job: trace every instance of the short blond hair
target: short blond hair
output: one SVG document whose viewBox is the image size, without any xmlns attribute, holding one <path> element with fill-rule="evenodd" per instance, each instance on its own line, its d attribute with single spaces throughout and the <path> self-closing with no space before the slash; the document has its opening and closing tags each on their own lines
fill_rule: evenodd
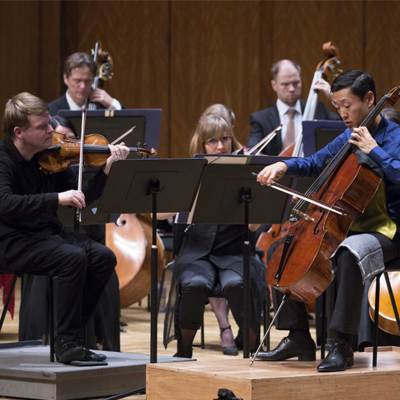
<svg viewBox="0 0 400 400">
<path fill-rule="evenodd" d="M 15 126 L 24 129 L 28 127 L 30 123 L 29 118 L 30 115 L 39 115 L 45 112 L 49 112 L 48 104 L 38 97 L 28 92 L 23 92 L 14 96 L 6 102 L 3 118 L 3 131 L 6 138 L 11 139 L 15 138 L 14 130 Z"/>
<path fill-rule="evenodd" d="M 235 123 L 235 115 L 231 108 L 223 104 L 218 103 L 210 106 L 204 111 L 203 116 L 214 114 L 220 115 L 227 120 L 228 123 L 233 127 Z"/>
<path fill-rule="evenodd" d="M 220 115 L 216 114 L 202 116 L 190 141 L 189 148 L 189 153 L 192 158 L 196 154 L 202 154 L 206 153 L 205 146 L 206 141 L 213 138 L 220 138 L 224 136 L 228 136 L 231 138 L 232 146 L 232 152 L 241 148 L 240 144 L 234 136 L 232 126 L 227 121 L 227 120 Z"/>
</svg>

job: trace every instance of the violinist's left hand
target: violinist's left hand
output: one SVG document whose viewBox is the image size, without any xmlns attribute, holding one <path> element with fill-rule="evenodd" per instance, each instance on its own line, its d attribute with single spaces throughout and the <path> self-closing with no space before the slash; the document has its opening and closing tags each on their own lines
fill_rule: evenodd
<svg viewBox="0 0 400 400">
<path fill-rule="evenodd" d="M 351 137 L 349 141 L 349 143 L 359 148 L 366 154 L 369 154 L 372 149 L 377 146 L 378 146 L 377 142 L 374 140 L 369 131 L 366 127 L 362 127 L 354 128 L 353 132 L 351 133 Z"/>
<path fill-rule="evenodd" d="M 109 108 L 113 102 L 113 99 L 105 90 L 97 88 L 90 93 L 89 98 L 90 102 L 95 103 L 99 103 L 103 105 L 104 107 Z"/>
<path fill-rule="evenodd" d="M 111 154 L 108 158 L 103 168 L 103 172 L 107 175 L 108 175 L 113 162 L 120 160 L 126 159 L 130 151 L 128 147 L 125 146 L 125 142 L 117 145 L 111 145 L 109 144 L 108 146 L 110 150 Z"/>
</svg>

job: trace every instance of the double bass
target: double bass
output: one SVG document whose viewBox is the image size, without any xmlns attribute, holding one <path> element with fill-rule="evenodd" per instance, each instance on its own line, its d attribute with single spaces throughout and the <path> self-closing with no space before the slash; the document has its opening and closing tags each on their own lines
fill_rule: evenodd
<svg viewBox="0 0 400 400">
<path fill-rule="evenodd" d="M 296 215 L 292 214 L 288 233 L 277 247 L 269 263 L 267 271 L 267 283 L 284 293 L 293 300 L 305 302 L 313 300 L 324 292 L 333 278 L 329 263 L 329 259 L 346 236 L 355 218 L 363 212 L 375 194 L 382 180 L 380 176 L 368 166 L 363 163 L 359 163 L 357 155 L 353 150 L 351 144 L 347 142 L 331 161 L 307 192 L 306 197 L 319 204 L 310 204 L 305 213 L 299 212 L 302 202 L 297 203 L 293 210 L 297 211 Z M 368 127 L 375 119 L 387 102 L 393 106 L 400 97 L 400 87 L 396 87 L 383 97 L 361 124 Z"/>
<path fill-rule="evenodd" d="M 342 71 L 340 68 L 340 55 L 339 50 L 335 43 L 330 41 L 323 44 L 323 50 L 324 60 L 320 61 L 317 66 L 313 78 L 302 119 L 302 121 L 307 121 L 314 120 L 316 110 L 318 102 L 318 91 L 313 88 L 319 79 L 323 79 L 327 81 L 333 81 Z M 257 241 L 256 246 L 264 251 L 264 260 L 267 264 L 267 250 L 275 241 L 281 238 L 287 233 L 289 226 L 289 220 L 283 224 L 275 224 L 270 227 L 268 231 L 262 232 Z M 279 155 L 282 156 L 291 156 L 296 157 L 303 156 L 303 135 L 300 133 L 293 144 L 285 148 Z"/>
</svg>

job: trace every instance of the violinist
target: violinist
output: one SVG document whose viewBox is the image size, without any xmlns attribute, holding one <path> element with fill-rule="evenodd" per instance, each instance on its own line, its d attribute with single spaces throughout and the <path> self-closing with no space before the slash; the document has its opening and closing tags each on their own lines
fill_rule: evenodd
<svg viewBox="0 0 400 400">
<path fill-rule="evenodd" d="M 330 324 L 330 328 L 336 331 L 332 346 L 328 355 L 317 368 L 319 372 L 342 371 L 353 365 L 354 356 L 351 344 L 359 326 L 364 281 L 378 272 L 376 268 L 382 268 L 384 263 L 400 256 L 400 236 L 398 227 L 400 223 L 400 205 L 398 201 L 400 194 L 400 126 L 379 115 L 366 127 L 360 125 L 374 108 L 376 100 L 375 85 L 371 75 L 354 69 L 338 76 L 332 83 L 333 103 L 347 127 L 345 131 L 324 148 L 311 157 L 294 159 L 270 165 L 262 170 L 256 179 L 263 185 L 269 185 L 286 174 L 301 176 L 317 176 L 324 168 L 329 160 L 348 142 L 381 170 L 384 179 L 365 211 L 354 220 L 347 238 L 339 247 L 331 260 L 334 266 L 336 292 L 337 296 Z M 289 335 L 273 350 L 259 354 L 259 358 L 266 361 L 277 361 L 295 357 L 301 360 L 315 360 L 315 345 L 310 335 L 306 310 L 303 303 L 288 299 L 277 319 L 276 329 L 289 329 Z M 275 290 L 274 308 L 282 295 Z M 271 247 L 269 255 L 274 251 Z"/>
<path fill-rule="evenodd" d="M 251 148 L 258 143 L 266 136 L 282 123 L 282 129 L 271 142 L 262 151 L 264 154 L 277 155 L 285 148 L 294 142 L 297 135 L 300 131 L 301 127 L 302 117 L 306 104 L 306 100 L 300 100 L 302 90 L 301 67 L 297 62 L 289 60 L 280 60 L 272 65 L 271 71 L 272 77 L 271 84 L 273 89 L 277 95 L 277 100 L 274 106 L 254 113 L 250 116 L 250 135 L 247 143 L 247 147 Z M 322 103 L 318 103 L 315 115 L 315 119 L 328 120 L 339 120 L 340 117 L 327 109 Z M 323 79 L 319 79 L 313 89 L 320 90 L 330 98 L 330 92 L 329 83 Z"/>
<path fill-rule="evenodd" d="M 54 116 L 61 110 L 81 110 L 86 104 L 87 100 L 96 105 L 98 109 L 120 110 L 123 108 L 120 102 L 109 95 L 105 90 L 98 88 L 92 91 L 92 87 L 97 71 L 97 64 L 89 54 L 81 52 L 77 52 L 69 56 L 64 63 L 64 70 L 63 79 L 67 89 L 66 93 L 59 98 L 49 103 L 49 107 L 50 115 Z"/>
<path fill-rule="evenodd" d="M 114 269 L 110 278 L 103 292 L 93 315 L 85 329 L 84 342 L 85 346 L 90 349 L 98 349 L 99 345 L 103 350 L 112 351 L 120 351 L 120 332 L 119 315 L 120 311 L 119 288 L 119 284 L 118 277 Z M 48 278 L 44 276 L 28 275 L 23 275 L 21 281 L 21 298 L 19 318 L 19 341 L 36 340 L 41 339 L 47 334 L 48 330 L 49 283 Z M 50 119 L 50 124 L 55 131 L 66 136 L 69 139 L 76 139 L 77 135 L 74 126 L 67 118 L 57 115 Z M 86 235 L 90 238 L 104 245 L 105 243 L 105 225 L 80 225 L 80 232 Z M 68 230 L 72 230 L 72 227 L 67 227 Z"/>
<path fill-rule="evenodd" d="M 116 265 L 115 255 L 108 248 L 81 235 L 65 231 L 62 227 L 56 213 L 59 205 L 71 206 L 81 209 L 100 196 L 106 182 L 112 163 L 127 157 L 130 150 L 123 145 L 110 146 L 110 155 L 104 167 L 91 179 L 84 184 L 82 191 L 75 190 L 77 183 L 77 175 L 69 166 L 66 171 L 54 174 L 45 174 L 40 168 L 36 158 L 37 153 L 52 145 L 53 129 L 50 125 L 49 108 L 43 100 L 29 93 L 24 92 L 13 97 L 6 103 L 3 120 L 3 127 L 5 138 L 0 144 L 0 255 L 9 273 L 57 276 L 57 287 L 55 293 L 56 323 L 56 361 L 63 363 L 69 363 L 73 361 L 103 361 L 105 356 L 89 350 L 81 345 L 81 331 L 93 313 L 100 296 Z"/>
<path fill-rule="evenodd" d="M 192 344 L 197 331 L 201 326 L 205 305 L 209 297 L 221 296 L 227 300 L 238 327 L 242 327 L 243 313 L 243 253 L 242 249 L 244 230 L 242 225 L 219 225 L 197 224 L 189 227 L 186 233 L 173 270 L 173 276 L 165 320 L 164 339 L 165 346 L 173 339 L 178 339 L 178 357 L 192 357 Z M 221 115 L 212 114 L 201 118 L 191 139 L 189 148 L 191 155 L 202 153 L 211 154 L 230 154 L 241 147 L 233 134 L 231 126 Z M 250 270 L 252 290 L 251 297 L 251 315 L 250 348 L 255 350 L 258 340 L 264 296 L 263 263 L 253 254 L 250 258 Z M 177 322 L 173 336 L 169 337 L 170 323 Z M 251 230 L 257 229 L 258 225 L 250 225 Z M 174 318 L 174 311 L 178 313 Z"/>
</svg>

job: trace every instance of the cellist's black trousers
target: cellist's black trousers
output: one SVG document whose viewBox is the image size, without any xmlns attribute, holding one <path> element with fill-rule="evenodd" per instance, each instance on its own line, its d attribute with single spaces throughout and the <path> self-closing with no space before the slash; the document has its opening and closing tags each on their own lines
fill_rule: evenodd
<svg viewBox="0 0 400 400">
<path fill-rule="evenodd" d="M 338 253 L 337 258 L 337 268 L 335 272 L 335 279 L 336 297 L 333 314 L 328 328 L 348 334 L 357 334 L 360 319 L 361 307 L 364 291 L 364 287 L 360 270 L 356 258 L 350 251 L 345 248 L 341 248 Z M 276 320 L 276 328 L 282 330 L 305 329 L 309 328 L 307 311 L 304 303 L 294 301 L 289 299 L 281 310 Z M 378 239 L 382 247 L 385 262 L 400 257 L 400 245 L 399 234 L 392 240 L 381 234 L 377 233 L 370 233 Z M 281 301 L 283 294 L 273 288 L 273 300 L 275 312 Z M 269 260 L 278 243 L 274 243 L 268 251 L 268 260 Z"/>
</svg>

